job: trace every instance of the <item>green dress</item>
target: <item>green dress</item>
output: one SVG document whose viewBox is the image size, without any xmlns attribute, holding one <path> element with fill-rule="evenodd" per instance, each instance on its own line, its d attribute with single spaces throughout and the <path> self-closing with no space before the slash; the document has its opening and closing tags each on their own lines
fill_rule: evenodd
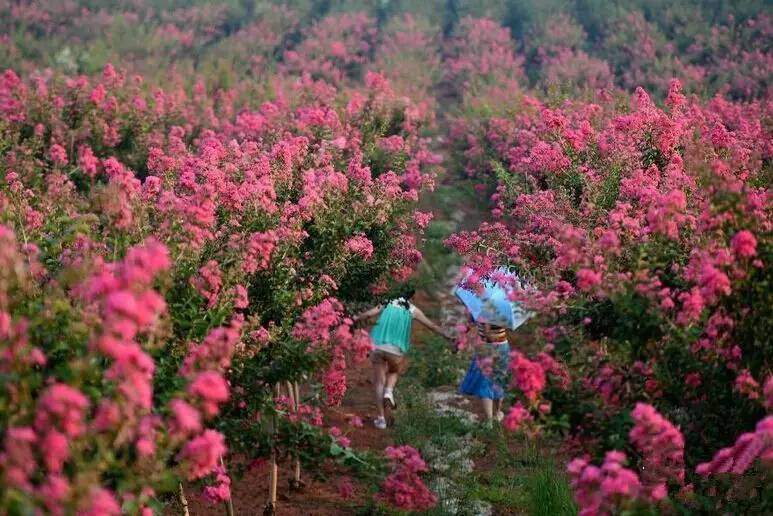
<svg viewBox="0 0 773 516">
<path fill-rule="evenodd" d="M 371 337 L 376 348 L 387 348 L 385 351 L 399 350 L 400 354 L 406 354 L 410 348 L 410 339 L 414 308 L 410 303 L 407 309 L 401 300 L 395 300 L 386 305 L 382 311 L 377 322 L 371 331 Z"/>
</svg>

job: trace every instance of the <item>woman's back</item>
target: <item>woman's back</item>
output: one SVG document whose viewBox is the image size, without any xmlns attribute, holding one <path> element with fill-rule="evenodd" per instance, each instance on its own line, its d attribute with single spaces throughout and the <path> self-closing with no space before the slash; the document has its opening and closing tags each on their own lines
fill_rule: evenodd
<svg viewBox="0 0 773 516">
<path fill-rule="evenodd" d="M 393 346 L 398 348 L 402 353 L 406 353 L 410 347 L 410 338 L 413 315 L 413 307 L 406 300 L 394 300 L 386 305 L 382 311 L 377 322 L 371 332 L 371 338 L 376 346 Z"/>
</svg>

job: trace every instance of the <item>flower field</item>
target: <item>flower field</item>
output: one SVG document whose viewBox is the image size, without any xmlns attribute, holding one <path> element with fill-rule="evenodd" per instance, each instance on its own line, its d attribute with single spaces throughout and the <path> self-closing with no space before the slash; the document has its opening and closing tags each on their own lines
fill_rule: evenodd
<svg viewBox="0 0 773 516">
<path fill-rule="evenodd" d="M 466 266 L 465 286 L 475 290 L 484 281 L 500 282 L 534 317 L 511 334 L 504 419 L 492 430 L 515 461 L 522 442 L 559 464 L 550 479 L 573 493 L 562 514 L 769 514 L 773 509 L 773 209 L 773 19 L 764 2 L 562 1 L 405 1 L 133 0 L 0 1 L 0 514 L 104 515 L 135 514 L 306 514 L 298 499 L 331 514 L 468 514 L 445 502 L 431 448 L 406 429 L 377 434 L 361 407 L 373 343 L 355 314 L 417 284 L 429 314 L 459 275 L 448 263 Z M 456 387 L 457 357 L 423 354 L 410 367 L 424 372 L 418 380 Z M 464 317 L 444 322 L 465 357 L 484 348 Z M 497 490 L 484 498 L 495 515 L 535 512 Z M 245 495 L 239 483 L 260 477 L 260 491 Z"/>
</svg>

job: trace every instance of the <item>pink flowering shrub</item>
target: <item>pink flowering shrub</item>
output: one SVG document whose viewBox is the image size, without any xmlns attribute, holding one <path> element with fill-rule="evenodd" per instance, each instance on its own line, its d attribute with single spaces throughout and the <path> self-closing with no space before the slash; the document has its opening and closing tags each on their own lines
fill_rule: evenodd
<svg viewBox="0 0 773 516">
<path fill-rule="evenodd" d="M 342 302 L 363 301 L 371 284 L 388 284 L 410 275 L 420 260 L 415 233 L 422 231 L 412 212 L 420 192 L 432 185 L 432 168 L 438 163 L 417 131 L 425 120 L 406 98 L 395 96 L 385 78 L 374 73 L 343 107 L 328 95 L 331 87 L 301 79 L 256 110 L 235 111 L 197 87 L 192 94 L 143 89 L 141 82 L 110 66 L 96 79 L 51 75 L 27 82 L 8 71 L 0 85 L 5 122 L 0 137 L 5 152 L 0 170 L 0 237 L 3 241 L 0 264 L 0 369 L 14 379 L 2 392 L 0 474 L 14 495 L 0 501 L 62 514 L 90 505 L 110 513 L 110 503 L 143 508 L 178 478 L 206 481 L 205 496 L 219 500 L 229 497 L 229 478 L 219 462 L 229 452 L 245 453 L 252 458 L 268 457 L 271 447 L 293 454 L 305 447 L 312 463 L 330 457 L 330 436 L 322 433 L 320 409 L 306 405 L 290 412 L 276 409 L 271 386 L 304 378 L 321 385 L 327 404 L 339 404 L 345 394 L 347 365 L 364 360 L 372 345 L 366 332 L 353 329 Z M 266 425 L 272 413 L 283 419 L 276 435 Z M 105 450 L 121 449 L 121 461 L 108 461 Z M 207 428 L 215 418 L 221 433 Z"/>
<path fill-rule="evenodd" d="M 283 67 L 290 72 L 304 71 L 316 79 L 322 78 L 334 84 L 338 84 L 349 78 L 358 78 L 358 73 L 369 58 L 376 33 L 374 21 L 365 12 L 357 12 L 325 17 L 310 28 L 307 36 L 296 48 L 286 51 L 283 60 Z"/>
<path fill-rule="evenodd" d="M 564 13 L 559 13 L 538 25 L 528 39 L 526 53 L 533 55 L 532 60 L 540 67 L 539 80 L 543 87 L 558 87 L 562 90 L 575 94 L 585 90 L 595 91 L 602 88 L 608 88 L 613 85 L 614 77 L 608 63 L 585 52 L 581 47 L 587 39 L 587 35 L 581 26 Z"/>
<path fill-rule="evenodd" d="M 395 94 L 411 98 L 417 110 L 410 114 L 411 118 L 428 116 L 433 117 L 436 104 L 434 88 L 441 75 L 441 62 L 438 29 L 420 17 L 407 14 L 391 18 L 387 26 L 382 29 L 382 39 L 376 47 L 372 69 L 381 73 L 388 79 Z"/>
<path fill-rule="evenodd" d="M 79 279 L 74 269 L 53 270 L 50 279 L 43 276 L 44 266 L 26 259 L 10 228 L 2 225 L 4 274 L 0 296 L 0 369 L 15 380 L 2 391 L 2 420 L 7 424 L 0 453 L 0 474 L 8 496 L 0 501 L 13 507 L 39 507 L 57 515 L 76 510 L 104 514 L 118 514 L 121 505 L 139 508 L 152 503 L 156 491 L 171 474 L 194 478 L 209 474 L 226 450 L 222 433 L 203 429 L 202 421 L 210 414 L 199 412 L 195 393 L 189 398 L 194 407 L 183 400 L 189 397 L 184 388 L 165 392 L 166 403 L 154 403 L 154 342 L 168 336 L 160 322 L 168 316 L 166 301 L 154 287 L 157 277 L 167 274 L 171 264 L 167 247 L 152 239 L 128 249 L 123 260 L 111 263 L 96 255 L 90 258 L 91 269 Z M 52 307 L 50 314 L 37 310 L 41 302 Z M 212 399 L 214 410 L 228 396 Z M 111 450 L 112 460 L 99 450 Z M 74 281 L 65 277 L 75 273 Z"/>
<path fill-rule="evenodd" d="M 444 53 L 448 56 L 445 61 L 443 79 L 452 89 L 454 95 L 458 97 L 461 108 L 461 115 L 451 118 L 450 138 L 471 143 L 470 128 L 478 126 L 481 117 L 488 116 L 492 113 L 510 113 L 524 81 L 523 57 L 515 52 L 515 44 L 509 30 L 499 25 L 496 21 L 486 18 L 465 17 L 458 23 L 452 38 L 447 38 Z M 464 151 L 465 158 L 481 157 L 482 149 L 475 145 Z"/>
<path fill-rule="evenodd" d="M 528 323 L 537 338 L 554 349 L 555 359 L 568 381 L 545 382 L 545 369 L 551 367 L 516 353 L 511 363 L 515 396 L 529 402 L 536 423 L 542 417 L 537 409 L 543 399 L 551 402 L 551 414 L 569 415 L 571 433 L 583 439 L 588 451 L 597 454 L 608 448 L 625 449 L 633 464 L 644 468 L 638 498 L 681 497 L 690 481 L 696 490 L 712 490 L 694 468 L 758 423 L 765 414 L 762 384 L 770 374 L 770 355 L 763 329 L 770 323 L 765 283 L 769 281 L 772 244 L 769 231 L 773 222 L 767 177 L 773 136 L 761 121 L 771 115 L 769 102 L 735 104 L 718 97 L 706 103 L 682 95 L 679 81 L 673 81 L 662 109 L 638 88 L 624 112 L 602 94 L 595 103 L 567 101 L 561 108 L 551 108 L 534 99 L 522 99 L 522 111 L 514 118 L 491 118 L 483 132 L 468 141 L 485 155 L 495 156 L 491 222 L 483 223 L 477 231 L 456 234 L 447 241 L 481 277 L 502 264 L 510 264 L 530 286 L 512 295 L 538 314 L 538 324 Z M 471 171 L 484 174 L 476 154 L 469 154 Z M 630 443 L 612 436 L 631 433 Z M 752 450 L 743 457 L 762 457 Z"/>
</svg>

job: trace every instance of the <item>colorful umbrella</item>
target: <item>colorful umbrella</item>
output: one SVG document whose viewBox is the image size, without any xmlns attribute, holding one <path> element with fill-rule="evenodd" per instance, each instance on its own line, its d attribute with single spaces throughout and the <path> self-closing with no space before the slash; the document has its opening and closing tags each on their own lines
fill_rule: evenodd
<svg viewBox="0 0 773 516">
<path fill-rule="evenodd" d="M 521 283 L 519 278 L 516 274 L 505 269 L 501 268 L 490 275 L 494 277 L 484 278 L 471 288 L 462 286 L 470 276 L 471 270 L 466 273 L 464 280 L 454 290 L 455 295 L 460 299 L 476 322 L 485 323 L 513 330 L 521 326 L 535 314 L 524 309 L 522 304 L 511 300 L 511 294 L 513 290 L 521 288 Z"/>
</svg>

